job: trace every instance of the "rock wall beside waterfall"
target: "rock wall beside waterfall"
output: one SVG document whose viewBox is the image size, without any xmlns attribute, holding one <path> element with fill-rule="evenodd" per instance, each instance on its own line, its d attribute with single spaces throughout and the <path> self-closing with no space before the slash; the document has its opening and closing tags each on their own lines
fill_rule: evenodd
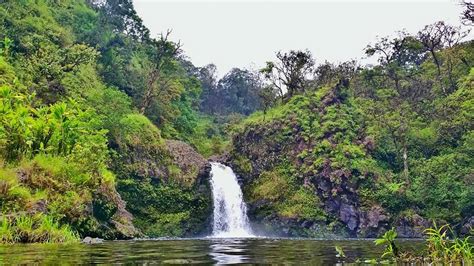
<svg viewBox="0 0 474 266">
<path fill-rule="evenodd" d="M 424 227 L 428 225 L 425 219 L 416 213 L 416 209 L 407 210 L 407 215 L 392 215 L 382 205 L 376 192 L 381 189 L 378 182 L 384 175 L 371 155 L 374 143 L 366 133 L 358 111 L 342 83 L 330 88 L 323 88 L 310 95 L 293 97 L 288 103 L 271 110 L 268 114 L 250 117 L 235 129 L 232 149 L 226 160 L 238 174 L 242 182 L 251 220 L 257 223 L 262 231 L 291 236 L 332 236 L 373 237 L 378 236 L 392 226 L 397 227 L 400 237 L 420 237 Z"/>
<path fill-rule="evenodd" d="M 210 169 L 209 163 L 189 145 L 183 142 L 175 140 L 166 140 L 161 138 L 159 129 L 150 123 L 115 136 L 113 144 L 116 154 L 113 164 L 114 171 L 117 175 L 117 188 L 121 196 L 127 203 L 127 209 L 133 216 L 133 223 L 144 235 L 152 237 L 173 236 L 192 236 L 210 233 L 210 220 L 212 216 L 212 201 L 208 178 Z"/>
</svg>

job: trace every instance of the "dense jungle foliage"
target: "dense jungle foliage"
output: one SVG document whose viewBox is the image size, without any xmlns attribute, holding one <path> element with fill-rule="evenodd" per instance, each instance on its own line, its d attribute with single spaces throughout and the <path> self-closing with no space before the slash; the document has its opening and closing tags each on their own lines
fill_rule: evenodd
<svg viewBox="0 0 474 266">
<path fill-rule="evenodd" d="M 188 142 L 205 155 L 220 151 L 224 145 L 221 130 L 212 119 L 197 111 L 200 102 L 201 84 L 198 74 L 199 70 L 186 60 L 179 44 L 167 40 L 169 32 L 153 39 L 135 12 L 130 1 L 2 1 L 0 5 L 0 151 L 0 198 L 2 230 L 1 237 L 3 242 L 68 241 L 79 236 L 97 236 L 107 238 L 127 238 L 145 234 L 151 236 L 196 234 L 205 228 L 210 206 L 209 194 L 198 192 L 196 180 L 197 169 L 185 173 L 192 178 L 183 179 L 184 171 L 174 160 L 172 152 L 167 149 L 165 139 L 170 138 Z"/>
<path fill-rule="evenodd" d="M 206 158 L 216 156 L 232 165 L 242 180 L 244 193 L 250 208 L 250 219 L 266 228 L 279 228 L 288 235 L 345 234 L 355 236 L 379 236 L 395 225 L 400 236 L 417 237 L 433 220 L 452 224 L 459 233 L 468 234 L 474 222 L 474 44 L 466 30 L 439 22 L 427 26 L 415 35 L 401 32 L 394 38 L 383 38 L 365 48 L 366 55 L 378 57 L 379 63 L 373 66 L 362 66 L 353 61 L 335 65 L 328 63 L 317 65 L 309 51 L 278 52 L 274 62 L 270 62 L 260 71 L 235 68 L 218 80 L 214 64 L 196 68 L 185 56 L 182 43 L 170 41 L 171 31 L 153 37 L 136 12 L 130 0 L 5 0 L 0 5 L 0 242 L 69 242 L 87 236 L 111 239 L 144 236 L 187 236 L 208 233 L 212 213 Z M 472 27 L 472 18 L 465 18 L 466 28 Z"/>
<path fill-rule="evenodd" d="M 474 132 L 474 42 L 463 41 L 469 34 L 462 29 L 439 22 L 427 26 L 414 36 L 400 31 L 395 38 L 383 38 L 366 48 L 367 55 L 379 57 L 379 65 L 362 67 L 353 61 L 336 65 L 327 63 L 313 68 L 314 62 L 309 52 L 297 51 L 277 55 L 278 61 L 269 63 L 262 71 L 272 84 L 270 88 L 279 95 L 275 106 L 267 110 L 257 112 L 233 127 L 233 147 L 230 160 L 245 179 L 245 193 L 251 207 L 251 214 L 270 227 L 285 227 L 289 235 L 321 235 L 326 228 L 340 233 L 342 227 L 352 236 L 377 236 L 394 224 L 402 237 L 423 237 L 422 230 L 434 221 L 452 224 L 466 235 L 472 230 L 474 210 L 473 156 Z M 289 92 L 283 94 L 278 84 L 282 80 Z M 312 79 L 306 79 L 307 73 L 317 73 Z"/>
</svg>

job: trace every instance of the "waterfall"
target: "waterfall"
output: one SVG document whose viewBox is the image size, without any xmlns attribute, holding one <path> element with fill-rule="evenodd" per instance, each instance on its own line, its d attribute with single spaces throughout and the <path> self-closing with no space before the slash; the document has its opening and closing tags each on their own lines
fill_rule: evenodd
<svg viewBox="0 0 474 266">
<path fill-rule="evenodd" d="M 213 216 L 213 237 L 253 237 L 249 224 L 246 212 L 247 210 L 243 198 L 242 192 L 237 180 L 237 178 L 231 168 L 219 163 L 211 162 L 211 183 L 213 198 L 214 209 Z"/>
</svg>

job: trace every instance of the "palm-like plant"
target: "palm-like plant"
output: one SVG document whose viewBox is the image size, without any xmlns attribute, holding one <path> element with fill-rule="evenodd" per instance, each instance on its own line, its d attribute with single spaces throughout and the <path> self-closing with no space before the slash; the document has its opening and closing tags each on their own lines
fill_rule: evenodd
<svg viewBox="0 0 474 266">
<path fill-rule="evenodd" d="M 384 254 L 383 252 L 382 257 L 391 256 L 396 258 L 399 254 L 398 253 L 398 249 L 396 245 L 394 240 L 396 239 L 397 235 L 397 234 L 394 228 L 393 228 L 389 230 L 380 238 L 375 240 L 374 243 L 377 245 L 385 245 Z"/>
</svg>

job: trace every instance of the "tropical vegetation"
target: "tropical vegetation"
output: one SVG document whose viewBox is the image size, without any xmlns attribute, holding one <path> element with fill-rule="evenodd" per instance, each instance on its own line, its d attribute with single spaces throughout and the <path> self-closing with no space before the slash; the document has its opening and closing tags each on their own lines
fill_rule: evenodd
<svg viewBox="0 0 474 266">
<path fill-rule="evenodd" d="M 448 240 L 445 233 L 470 235 L 474 224 L 474 43 L 469 32 L 473 25 L 472 6 L 466 2 L 461 27 L 438 21 L 414 33 L 402 32 L 376 40 L 365 48 L 366 55 L 377 59 L 377 65 L 363 65 L 356 61 L 317 64 L 318 57 L 305 50 L 281 51 L 259 71 L 235 68 L 219 79 L 215 65 L 195 66 L 186 56 L 183 43 L 171 41 L 171 30 L 154 36 L 135 11 L 131 0 L 7 0 L 0 3 L 0 242 L 74 242 L 85 236 L 118 239 L 148 236 L 194 236 L 209 233 L 212 204 L 209 183 L 209 158 L 231 165 L 240 178 L 251 221 L 267 230 L 290 236 L 323 236 L 384 237 L 376 243 L 386 245 L 385 256 L 399 257 L 404 253 L 396 248 L 395 237 L 428 237 L 429 259 L 448 263 L 473 257 L 467 238 Z"/>
</svg>

